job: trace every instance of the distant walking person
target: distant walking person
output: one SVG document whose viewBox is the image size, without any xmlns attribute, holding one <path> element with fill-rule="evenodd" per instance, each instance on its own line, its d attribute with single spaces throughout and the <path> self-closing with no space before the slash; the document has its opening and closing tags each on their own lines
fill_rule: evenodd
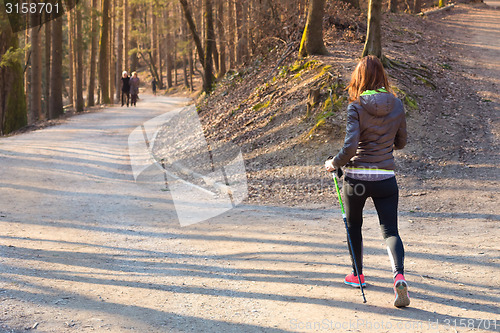
<svg viewBox="0 0 500 333">
<path fill-rule="evenodd" d="M 395 167 L 393 151 L 404 147 L 407 139 L 405 113 L 402 101 L 393 94 L 382 64 L 378 58 L 372 55 L 362 58 L 354 71 L 348 88 L 351 102 L 347 110 L 347 125 L 344 145 L 338 154 L 325 162 L 326 170 L 334 173 L 335 169 L 346 166 L 343 190 L 347 223 L 353 250 L 352 256 L 353 273 L 346 276 L 344 283 L 356 287 L 365 286 L 362 258 L 362 236 L 363 210 L 366 200 L 371 196 L 377 213 L 393 271 L 395 296 L 394 305 L 398 307 L 404 307 L 409 305 L 408 285 L 404 276 L 404 247 L 398 231 L 398 187 L 394 171 Z M 358 266 L 356 271 L 355 262 Z"/>
<path fill-rule="evenodd" d="M 152 86 L 152 90 L 154 95 L 156 96 L 157 90 L 157 82 L 153 77 L 152 83 L 151 81 Z"/>
<path fill-rule="evenodd" d="M 130 78 L 128 75 L 127 71 L 123 71 L 121 80 L 122 84 L 121 91 L 121 106 L 123 107 L 126 102 L 127 107 L 129 106 L 130 96 Z"/>
<path fill-rule="evenodd" d="M 131 105 L 136 106 L 136 104 L 138 97 L 140 80 L 138 77 L 136 72 L 132 72 L 132 76 L 130 79 L 130 89 L 131 101 Z"/>
</svg>

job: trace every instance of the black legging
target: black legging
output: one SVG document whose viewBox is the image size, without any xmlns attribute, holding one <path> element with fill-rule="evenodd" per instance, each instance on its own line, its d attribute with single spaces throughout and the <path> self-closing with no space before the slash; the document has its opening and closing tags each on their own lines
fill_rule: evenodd
<svg viewBox="0 0 500 333">
<path fill-rule="evenodd" d="M 129 104 L 130 96 L 129 92 L 125 91 L 122 91 L 121 94 L 121 103 L 122 107 L 126 102 L 127 107 Z"/>
<path fill-rule="evenodd" d="M 380 181 L 366 181 L 353 179 L 345 177 L 343 192 L 348 228 L 356 258 L 358 264 L 359 274 L 362 274 L 362 238 L 363 208 L 368 197 L 372 198 L 379 217 L 382 233 L 386 243 L 393 270 L 394 276 L 404 273 L 404 250 L 402 242 L 398 232 L 398 186 L 395 177 Z M 355 275 L 354 261 L 352 261 L 353 270 Z"/>
</svg>

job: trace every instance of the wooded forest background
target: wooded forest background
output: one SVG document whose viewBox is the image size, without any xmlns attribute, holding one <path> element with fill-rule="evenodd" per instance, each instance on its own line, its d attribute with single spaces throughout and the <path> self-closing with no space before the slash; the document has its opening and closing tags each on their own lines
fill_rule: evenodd
<svg viewBox="0 0 500 333">
<path fill-rule="evenodd" d="M 317 0 L 80 0 L 76 6 L 60 17 L 19 33 L 12 32 L 3 5 L 0 14 L 0 136 L 41 120 L 59 118 L 66 110 L 83 111 L 85 107 L 116 103 L 120 98 L 120 80 L 122 71 L 147 71 L 149 76 L 157 81 L 159 90 L 182 86 L 191 91 L 196 88 L 197 77 L 206 93 L 210 92 L 217 79 L 223 77 L 228 70 L 241 68 L 276 46 L 302 40 L 300 56 L 325 52 L 321 33 L 325 6 L 335 5 L 335 1 Z M 419 12 L 422 5 L 421 0 L 401 2 L 390 0 L 386 3 L 381 0 L 345 0 L 344 4 L 368 14 L 368 20 L 375 19 L 375 26 L 368 24 L 368 35 L 371 29 L 379 45 L 368 52 L 382 57 L 380 45 L 380 10 Z"/>
</svg>

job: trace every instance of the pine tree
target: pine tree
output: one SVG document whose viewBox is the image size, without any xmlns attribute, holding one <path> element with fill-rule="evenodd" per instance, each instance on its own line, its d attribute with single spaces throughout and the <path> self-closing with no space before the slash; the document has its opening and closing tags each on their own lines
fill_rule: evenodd
<svg viewBox="0 0 500 333">
<path fill-rule="evenodd" d="M 52 45 L 51 48 L 51 61 L 50 84 L 49 109 L 49 118 L 54 119 L 63 114 L 63 102 L 62 98 L 63 86 L 63 44 L 63 17 L 58 17 L 52 21 L 51 38 Z"/>
<path fill-rule="evenodd" d="M 102 12 L 101 35 L 100 39 L 99 62 L 99 80 L 101 93 L 102 103 L 105 104 L 111 104 L 111 101 L 109 97 L 109 59 L 109 47 L 108 43 L 109 35 L 109 0 L 102 0 Z"/>
</svg>

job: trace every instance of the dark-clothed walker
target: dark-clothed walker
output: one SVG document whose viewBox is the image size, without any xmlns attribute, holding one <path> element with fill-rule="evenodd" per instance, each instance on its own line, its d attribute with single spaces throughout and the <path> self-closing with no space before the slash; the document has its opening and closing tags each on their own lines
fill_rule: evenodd
<svg viewBox="0 0 500 333">
<path fill-rule="evenodd" d="M 130 79 L 130 89 L 131 101 L 131 105 L 136 106 L 136 103 L 138 98 L 139 90 L 140 80 L 138 77 L 136 72 L 134 72 L 133 71 L 132 76 Z"/>
<path fill-rule="evenodd" d="M 130 78 L 128 75 L 127 71 L 123 71 L 122 73 L 121 84 L 121 106 L 123 107 L 126 102 L 127 107 L 129 106 L 130 98 Z"/>
</svg>

